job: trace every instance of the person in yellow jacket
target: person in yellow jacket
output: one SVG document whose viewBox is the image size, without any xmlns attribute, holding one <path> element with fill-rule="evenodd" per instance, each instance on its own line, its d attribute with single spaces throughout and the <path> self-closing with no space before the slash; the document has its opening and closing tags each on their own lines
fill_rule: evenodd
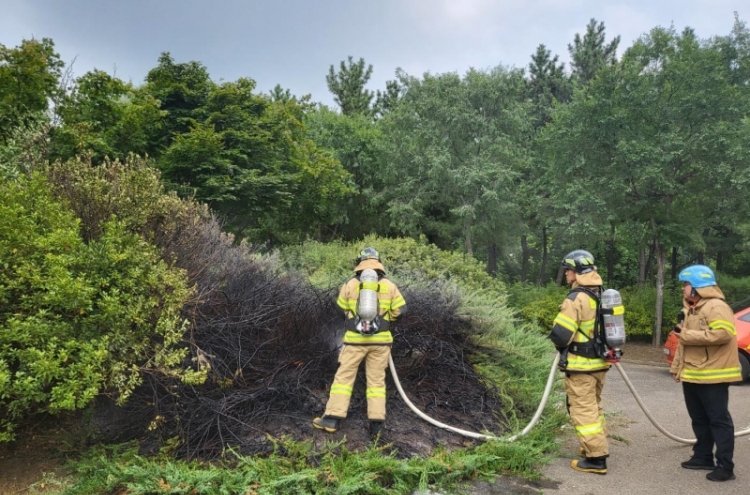
<svg viewBox="0 0 750 495">
<path fill-rule="evenodd" d="M 364 359 L 366 368 L 366 393 L 370 435 L 374 438 L 380 433 L 386 418 L 386 388 L 385 379 L 393 338 L 390 330 L 395 321 L 406 313 L 406 303 L 397 286 L 385 277 L 385 269 L 380 260 L 379 254 L 373 247 L 367 247 L 361 251 L 354 268 L 355 276 L 342 286 L 336 303 L 345 315 L 345 333 L 339 357 L 339 366 L 330 389 L 330 396 L 323 416 L 314 418 L 313 427 L 330 432 L 336 432 L 341 420 L 346 418 L 359 365 Z M 360 275 L 366 269 L 373 269 L 378 273 L 377 294 L 379 307 L 376 333 L 361 333 L 358 329 L 357 305 L 361 286 Z"/>
<path fill-rule="evenodd" d="M 679 342 L 670 371 L 675 381 L 682 382 L 684 398 L 696 438 L 692 457 L 681 464 L 683 468 L 711 470 L 706 476 L 710 481 L 723 481 L 735 479 L 733 459 L 734 443 L 734 425 L 728 409 L 729 383 L 742 380 L 737 348 L 733 311 L 727 304 L 713 272 L 708 266 L 694 265 L 680 271 L 679 279 L 683 284 L 683 308 L 675 329 Z"/>
<path fill-rule="evenodd" d="M 567 282 L 572 289 L 561 305 L 549 336 L 561 354 L 561 369 L 565 374 L 565 387 L 571 420 L 574 425 L 584 459 L 571 461 L 571 467 L 575 470 L 603 475 L 607 473 L 608 443 L 605 435 L 603 410 L 601 406 L 601 396 L 610 364 L 598 355 L 594 342 L 594 332 L 597 316 L 597 304 L 602 291 L 602 280 L 594 263 L 594 256 L 584 250 L 576 250 L 567 254 L 562 261 Z"/>
</svg>

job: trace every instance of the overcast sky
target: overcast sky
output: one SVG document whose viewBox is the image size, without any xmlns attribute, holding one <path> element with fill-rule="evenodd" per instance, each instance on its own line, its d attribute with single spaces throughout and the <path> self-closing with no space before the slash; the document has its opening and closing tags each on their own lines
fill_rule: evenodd
<svg viewBox="0 0 750 495">
<path fill-rule="evenodd" d="M 309 0 L 0 0 L 0 45 L 17 46 L 22 39 L 51 37 L 66 63 L 75 58 L 74 71 L 78 76 L 95 67 L 141 85 L 148 70 L 155 66 L 160 52 L 169 51 L 177 62 L 202 61 L 215 81 L 249 77 L 257 81 L 259 90 L 267 92 L 278 83 L 298 95 L 310 93 L 315 101 L 333 104 L 324 79 L 330 65 L 344 60 L 347 56 L 362 57 L 374 67 L 370 89 L 382 89 L 398 67 L 410 74 L 457 72 L 462 74 L 470 68 L 486 69 L 500 64 L 524 68 L 538 45 L 543 43 L 564 61 L 568 61 L 567 45 L 592 17 L 606 24 L 608 39 L 617 34 L 622 38 L 618 55 L 638 37 L 656 26 L 693 27 L 701 37 L 728 34 L 733 24 L 733 11 L 738 11 L 742 20 L 750 22 L 750 0 Z"/>
</svg>

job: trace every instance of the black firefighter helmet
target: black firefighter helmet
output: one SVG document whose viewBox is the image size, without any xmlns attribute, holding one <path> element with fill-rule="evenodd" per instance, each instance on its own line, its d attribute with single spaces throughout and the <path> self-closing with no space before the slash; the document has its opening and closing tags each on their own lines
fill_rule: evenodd
<svg viewBox="0 0 750 495">
<path fill-rule="evenodd" d="M 584 250 L 574 250 L 563 257 L 561 265 L 567 269 L 573 270 L 578 274 L 585 274 L 597 269 L 593 255 L 589 252 Z"/>
</svg>

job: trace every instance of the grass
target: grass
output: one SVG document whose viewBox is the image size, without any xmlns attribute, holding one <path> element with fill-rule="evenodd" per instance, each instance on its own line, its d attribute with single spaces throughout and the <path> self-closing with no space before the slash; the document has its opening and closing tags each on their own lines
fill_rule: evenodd
<svg viewBox="0 0 750 495">
<path fill-rule="evenodd" d="M 142 495 L 156 493 L 195 495 L 204 494 L 337 494 L 409 494 L 418 489 L 454 490 L 472 479 L 490 479 L 500 474 L 513 474 L 537 479 L 540 460 L 556 446 L 556 440 L 548 428 L 542 427 L 520 441 L 512 443 L 490 441 L 473 448 L 453 451 L 437 450 L 431 456 L 398 459 L 388 446 L 373 445 L 363 452 L 350 452 L 343 442 L 330 442 L 316 448 L 309 442 L 294 442 L 286 439 L 278 440 L 276 452 L 268 457 L 245 457 L 237 455 L 232 459 L 216 464 L 177 461 L 167 458 L 147 458 L 137 455 L 137 446 L 131 443 L 113 447 L 97 447 L 70 467 L 74 478 L 79 479 L 59 492 L 66 495 L 115 494 Z"/>
</svg>

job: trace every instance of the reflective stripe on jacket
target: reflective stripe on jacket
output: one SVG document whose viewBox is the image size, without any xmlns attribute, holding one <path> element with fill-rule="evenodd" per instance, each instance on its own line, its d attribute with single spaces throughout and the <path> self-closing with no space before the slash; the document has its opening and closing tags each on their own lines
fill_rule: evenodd
<svg viewBox="0 0 750 495">
<path fill-rule="evenodd" d="M 584 344 L 590 341 L 593 337 L 596 314 L 596 301 L 584 292 L 574 292 L 563 301 L 558 314 L 553 323 L 551 335 L 569 335 L 569 339 L 566 345 L 578 343 Z M 610 364 L 598 357 L 588 357 L 571 352 L 567 356 L 568 362 L 566 370 L 574 372 L 591 372 L 609 369 Z M 574 283 L 572 288 L 581 287 L 579 283 Z"/>
<path fill-rule="evenodd" d="M 406 303 L 398 288 L 394 283 L 383 277 L 376 283 L 365 283 L 365 288 L 378 291 L 379 316 L 387 322 L 393 322 L 401 315 L 401 310 Z M 347 319 L 355 318 L 360 288 L 360 280 L 355 277 L 349 280 L 341 289 L 336 303 L 345 313 Z M 364 335 L 355 331 L 347 330 L 343 339 L 343 343 L 357 345 L 384 345 L 391 344 L 393 340 L 390 330 L 384 330 L 372 335 Z"/>
<path fill-rule="evenodd" d="M 682 330 L 677 334 L 679 343 L 670 371 L 679 376 L 681 381 L 700 384 L 707 384 L 742 381 L 741 371 L 738 354 L 733 312 L 724 300 L 723 294 L 717 286 L 698 289 L 701 299 L 692 307 L 684 301 L 683 313 L 685 318 L 681 326 Z"/>
</svg>

